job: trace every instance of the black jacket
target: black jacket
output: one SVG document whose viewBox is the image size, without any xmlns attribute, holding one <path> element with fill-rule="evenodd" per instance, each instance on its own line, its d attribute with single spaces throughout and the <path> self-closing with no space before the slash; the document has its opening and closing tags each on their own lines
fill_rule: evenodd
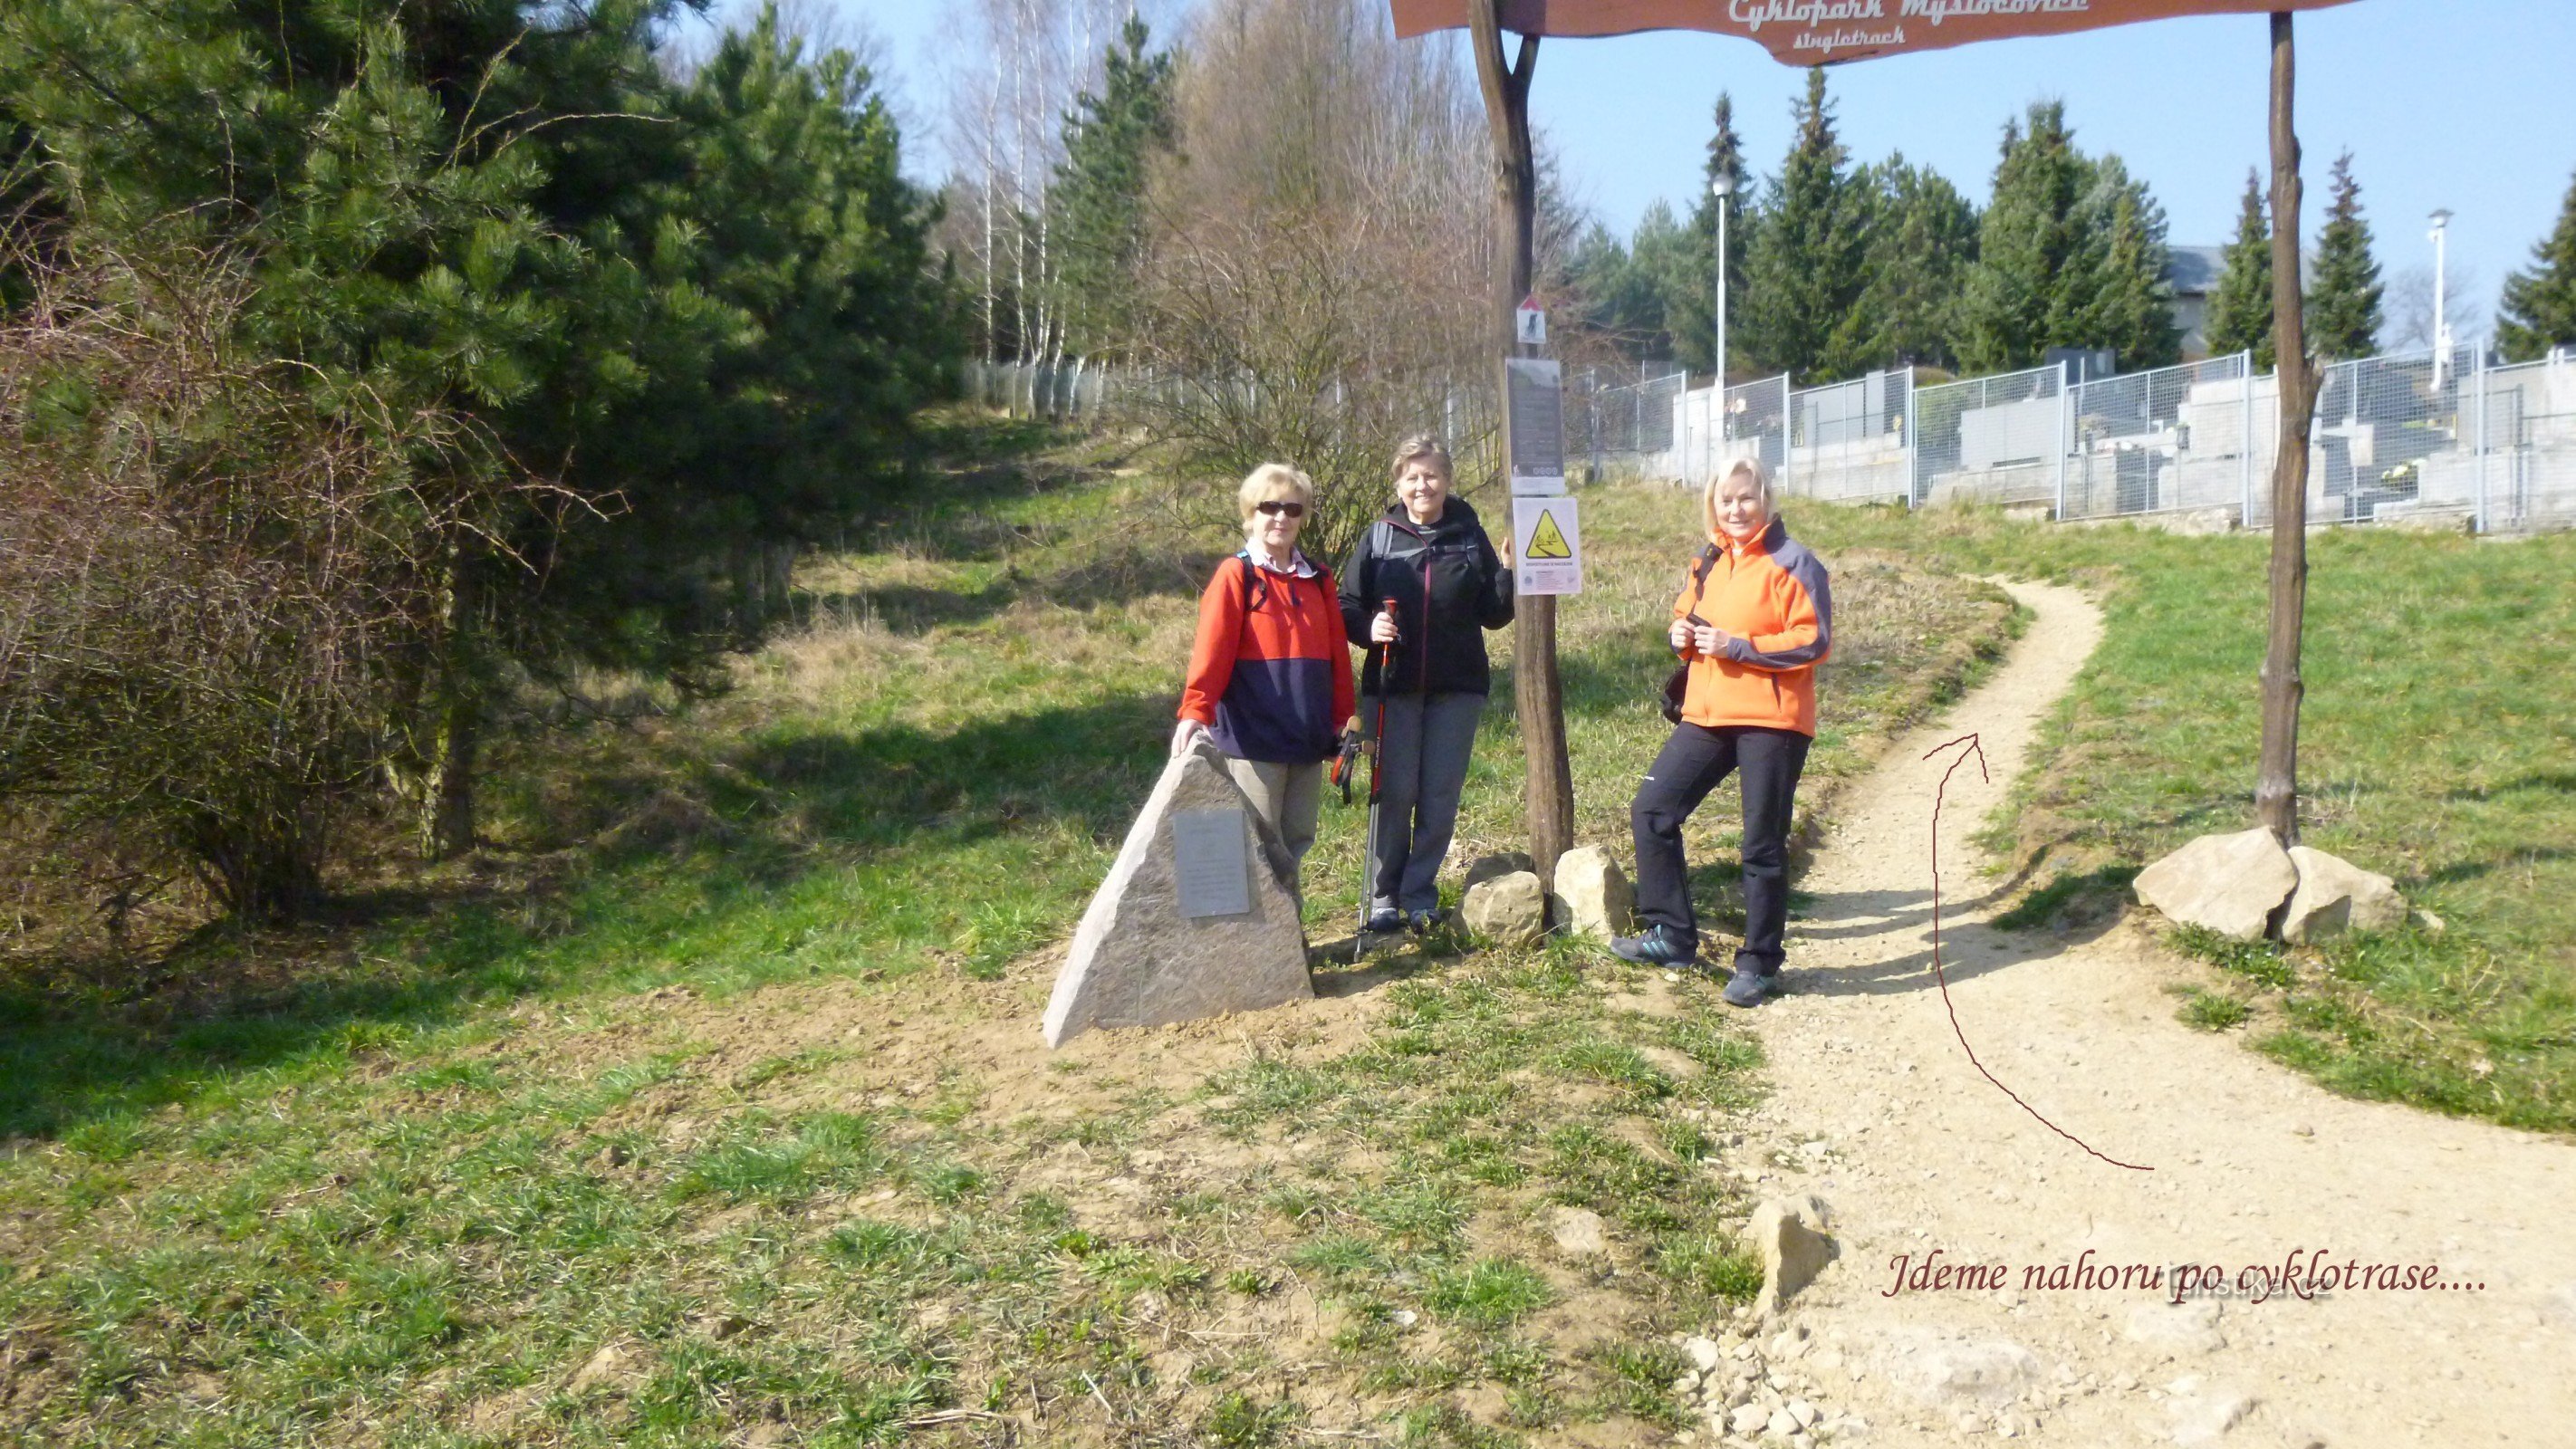
<svg viewBox="0 0 2576 1449">
<path fill-rule="evenodd" d="M 1396 599 L 1400 640 L 1386 649 L 1382 668 L 1372 663 L 1358 686 L 1363 694 L 1490 693 L 1491 675 L 1481 630 L 1497 629 L 1513 621 L 1515 600 L 1512 571 L 1503 567 L 1472 506 L 1452 495 L 1437 523 L 1414 525 L 1399 503 L 1368 527 L 1339 577 L 1340 604 L 1348 639 L 1368 650 L 1372 623 L 1387 598 Z"/>
</svg>

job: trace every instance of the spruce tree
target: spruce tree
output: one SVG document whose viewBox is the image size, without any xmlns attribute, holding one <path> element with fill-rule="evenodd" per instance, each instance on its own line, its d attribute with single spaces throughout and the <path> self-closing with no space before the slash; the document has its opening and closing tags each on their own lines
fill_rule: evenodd
<svg viewBox="0 0 2576 1449">
<path fill-rule="evenodd" d="M 2060 102 L 2032 104 L 2021 123 L 2007 123 L 1991 203 L 1980 224 L 1978 254 L 1962 298 L 1956 348 L 1961 364 L 1976 371 L 2032 366 L 2053 346 L 2108 347 L 2124 369 L 2160 365 L 2176 360 L 2179 347 L 2173 321 L 2164 213 L 2142 182 L 2130 176 L 2118 156 L 2088 159 L 2074 144 Z"/>
<path fill-rule="evenodd" d="M 1117 350 L 1127 336 L 1145 233 L 1144 201 L 1153 158 L 1172 149 L 1177 138 L 1173 111 L 1174 57 L 1169 51 L 1146 54 L 1147 26 L 1132 14 L 1122 30 L 1121 43 L 1107 51 L 1100 94 L 1082 93 L 1064 124 L 1065 155 L 1049 198 L 1056 211 L 1053 236 L 1060 250 L 1059 299 L 1072 350 L 1083 355 Z"/>
<path fill-rule="evenodd" d="M 2572 182 L 2552 235 L 2535 246 L 2532 268 L 2511 274 L 2504 283 L 2497 332 L 2498 344 L 2508 361 L 2529 361 L 2543 356 L 2554 346 L 2576 344 L 2576 182 Z"/>
<path fill-rule="evenodd" d="M 1951 340 L 1956 333 L 1961 288 L 1977 254 L 1977 217 L 1974 207 L 1944 178 L 1929 169 L 1914 167 L 1898 154 L 1868 173 L 1864 184 L 1879 196 L 1880 225 L 1873 231 L 1867 259 L 1868 280 L 1857 309 L 1873 329 L 1868 349 L 1872 366 L 1924 363 L 1947 367 L 1956 365 Z"/>
<path fill-rule="evenodd" d="M 2088 185 L 2075 215 L 2079 246 L 2052 300 L 2048 338 L 2052 344 L 2109 348 L 2123 371 L 2170 365 L 2179 360 L 2179 331 L 2174 322 L 2165 216 L 2142 181 L 2132 178 L 2119 156 L 2108 155 L 2087 164 Z"/>
<path fill-rule="evenodd" d="M 1695 360 L 1683 353 L 1677 335 L 1699 309 L 1698 299 L 1707 296 L 1709 255 L 1696 246 L 1687 226 L 1660 197 L 1648 206 L 1631 240 L 1627 256 L 1634 280 L 1628 325 L 1634 329 L 1641 355 L 1661 358 L 1676 357 L 1688 364 L 1706 361 L 1705 352 Z M 1713 332 L 1713 319 L 1701 335 L 1706 340 Z"/>
<path fill-rule="evenodd" d="M 1729 346 L 1757 370 L 1788 372 L 1801 382 L 1841 377 L 1867 364 L 1872 326 L 1856 309 L 1868 279 L 1865 264 L 1873 209 L 1848 168 L 1848 154 L 1836 135 L 1822 67 L 1810 69 L 1805 97 L 1792 108 L 1797 131 L 1780 173 L 1766 182 L 1761 219 L 1747 245 L 1740 342 L 1731 337 Z"/>
<path fill-rule="evenodd" d="M 2084 165 L 2065 126 L 2062 102 L 2033 103 L 2023 123 L 2007 122 L 1991 198 L 1980 224 L 1978 256 L 1962 298 L 1959 335 L 1954 349 L 1962 365 L 1977 372 L 2032 366 L 2054 339 L 2049 336 L 2050 308 L 2081 239 L 2074 214 L 2084 188 Z"/>
<path fill-rule="evenodd" d="M 1664 330 L 1664 304 L 1654 280 L 1636 262 L 1627 246 L 1597 221 L 1589 226 L 1572 250 L 1567 266 L 1568 278 L 1585 329 L 1608 340 L 1622 355 L 1637 359 L 1670 357 L 1670 340 Z"/>
<path fill-rule="evenodd" d="M 2382 320 L 2383 287 L 2379 267 L 2371 252 L 2371 232 L 2359 209 L 2358 186 L 2351 173 L 2352 152 L 2346 151 L 2337 158 L 2331 173 L 2332 193 L 2317 247 L 2313 280 L 2304 301 L 2309 347 L 2322 358 L 2350 359 L 2368 356 L 2374 351 Z"/>
<path fill-rule="evenodd" d="M 2223 272 L 2210 298 L 2204 332 L 2207 350 L 2214 356 L 2251 349 L 2257 370 L 2269 370 L 2274 366 L 2273 287 L 2270 232 L 2264 200 L 2256 174 L 2249 170 L 2236 237 L 2226 246 Z"/>
<path fill-rule="evenodd" d="M 1713 106 L 1711 138 L 1707 144 L 1701 183 L 1689 223 L 1698 262 L 1695 281 L 1677 270 L 1671 278 L 1674 293 L 1665 299 L 1667 320 L 1671 323 L 1676 357 L 1691 367 L 1714 367 L 1714 320 L 1718 203 L 1712 188 L 1722 176 L 1732 184 L 1728 201 L 1726 270 L 1732 307 L 1744 297 L 1746 242 L 1755 221 L 1743 161 L 1741 137 L 1733 125 L 1731 95 L 1721 91 Z M 1729 349 L 1740 360 L 1744 353 L 1739 339 L 1730 335 Z"/>
</svg>

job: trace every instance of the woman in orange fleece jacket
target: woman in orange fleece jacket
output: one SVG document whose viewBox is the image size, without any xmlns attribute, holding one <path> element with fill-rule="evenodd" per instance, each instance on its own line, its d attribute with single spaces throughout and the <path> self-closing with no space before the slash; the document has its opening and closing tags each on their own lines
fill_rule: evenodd
<svg viewBox="0 0 2576 1449">
<path fill-rule="evenodd" d="M 1295 893 L 1299 864 L 1315 838 L 1325 760 L 1334 756 L 1355 712 L 1353 679 L 1333 574 L 1297 548 L 1297 539 L 1315 500 L 1309 475 L 1282 464 L 1264 464 L 1247 475 L 1237 493 L 1246 534 L 1245 548 L 1219 564 L 1202 595 L 1198 628 L 1170 747 L 1177 756 L 1204 733 L 1223 756 L 1229 773 L 1284 846 L 1289 858 L 1277 863 Z"/>
<path fill-rule="evenodd" d="M 1708 543 L 1686 575 L 1667 637 L 1688 668 L 1681 720 L 1638 789 L 1631 808 L 1644 935 L 1613 941 L 1615 954 L 1634 961 L 1677 965 L 1697 959 L 1698 935 L 1680 833 L 1682 823 L 1729 773 L 1740 773 L 1743 808 L 1742 863 L 1747 930 L 1724 995 L 1731 1005 L 1753 1007 L 1768 993 L 1783 961 L 1786 844 L 1796 788 L 1816 727 L 1814 671 L 1830 650 L 1830 593 L 1826 568 L 1776 518 L 1767 474 L 1757 459 L 1738 460 L 1708 486 L 1701 502 Z"/>
</svg>

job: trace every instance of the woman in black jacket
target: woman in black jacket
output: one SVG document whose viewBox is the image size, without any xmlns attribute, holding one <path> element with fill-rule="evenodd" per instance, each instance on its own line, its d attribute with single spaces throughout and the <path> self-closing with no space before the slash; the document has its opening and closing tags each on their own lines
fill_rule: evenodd
<svg viewBox="0 0 2576 1449">
<path fill-rule="evenodd" d="M 1477 724 L 1491 687 L 1482 631 L 1510 624 L 1515 610 L 1508 529 L 1499 551 L 1468 504 L 1451 496 L 1454 474 L 1451 456 L 1435 439 L 1414 436 L 1398 446 L 1394 463 L 1396 502 L 1363 535 L 1340 577 L 1340 602 L 1347 638 L 1357 647 L 1381 646 L 1360 681 L 1362 727 L 1376 743 L 1380 788 L 1366 930 L 1430 929 L 1438 915 L 1437 877 L 1451 841 Z"/>
</svg>

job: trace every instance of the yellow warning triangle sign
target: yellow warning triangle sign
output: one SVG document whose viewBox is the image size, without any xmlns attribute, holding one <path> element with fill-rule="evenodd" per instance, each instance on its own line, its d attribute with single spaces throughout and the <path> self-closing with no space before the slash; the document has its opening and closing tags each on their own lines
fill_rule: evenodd
<svg viewBox="0 0 2576 1449">
<path fill-rule="evenodd" d="M 1542 511 L 1537 524 L 1533 530 L 1527 552 L 1531 559 L 1571 559 L 1572 552 L 1551 511 Z"/>
</svg>

